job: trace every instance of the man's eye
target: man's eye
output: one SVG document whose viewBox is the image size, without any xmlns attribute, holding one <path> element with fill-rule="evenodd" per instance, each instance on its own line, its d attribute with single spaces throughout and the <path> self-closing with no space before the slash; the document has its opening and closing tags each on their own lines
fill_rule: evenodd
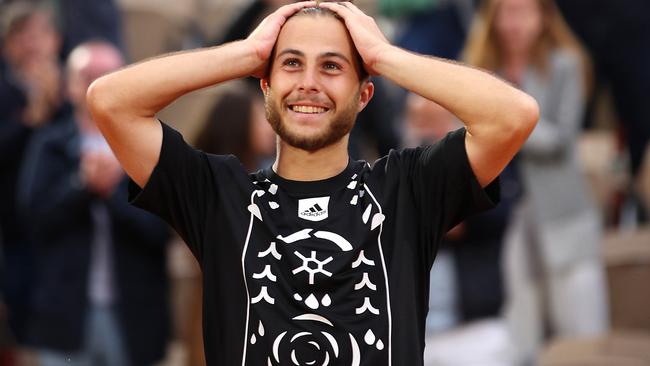
<svg viewBox="0 0 650 366">
<path fill-rule="evenodd" d="M 295 67 L 299 66 L 300 64 L 298 60 L 294 59 L 286 59 L 283 64 L 286 66 Z"/>
<path fill-rule="evenodd" d="M 327 62 L 326 64 L 325 62 L 324 68 L 327 70 L 340 70 L 341 68 L 338 64 L 331 62 Z"/>
</svg>

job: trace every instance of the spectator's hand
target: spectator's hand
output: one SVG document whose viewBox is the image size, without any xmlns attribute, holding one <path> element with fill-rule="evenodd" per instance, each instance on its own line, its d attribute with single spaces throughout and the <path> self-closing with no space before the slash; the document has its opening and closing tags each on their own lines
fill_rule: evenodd
<svg viewBox="0 0 650 366">
<path fill-rule="evenodd" d="M 364 66 L 371 75 L 377 75 L 374 65 L 378 62 L 380 55 L 391 46 L 389 42 L 381 31 L 373 18 L 363 13 L 360 9 L 350 2 L 322 2 L 319 6 L 333 11 L 343 18 L 356 48 L 364 62 Z"/>
<path fill-rule="evenodd" d="M 246 40 L 255 51 L 260 61 L 260 66 L 251 74 L 256 77 L 261 78 L 266 76 L 268 61 L 280 31 L 282 27 L 288 18 L 300 10 L 306 7 L 314 7 L 317 5 L 315 1 L 306 1 L 283 6 L 265 18 L 255 30 L 250 35 Z"/>
<path fill-rule="evenodd" d="M 123 177 L 124 173 L 118 161 L 111 153 L 91 151 L 82 154 L 80 170 L 82 179 L 85 182 L 87 189 L 103 198 L 108 198 L 113 192 Z"/>
</svg>

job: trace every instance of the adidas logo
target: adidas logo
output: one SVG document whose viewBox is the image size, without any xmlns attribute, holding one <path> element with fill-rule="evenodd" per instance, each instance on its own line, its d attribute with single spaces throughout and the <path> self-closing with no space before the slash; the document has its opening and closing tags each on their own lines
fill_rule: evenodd
<svg viewBox="0 0 650 366">
<path fill-rule="evenodd" d="M 328 215 L 328 207 L 330 196 L 326 197 L 323 197 L 304 199 L 299 200 L 298 205 L 298 216 L 303 219 L 311 221 L 321 221 L 327 219 Z"/>
<path fill-rule="evenodd" d="M 302 215 L 311 216 L 320 216 L 326 213 L 326 211 L 317 204 L 315 204 L 307 210 L 306 209 L 303 213 L 302 211 Z"/>
</svg>

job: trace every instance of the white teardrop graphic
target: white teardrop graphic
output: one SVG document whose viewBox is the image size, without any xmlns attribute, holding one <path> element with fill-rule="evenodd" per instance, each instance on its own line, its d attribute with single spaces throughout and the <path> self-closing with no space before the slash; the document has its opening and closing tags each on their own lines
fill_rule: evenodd
<svg viewBox="0 0 650 366">
<path fill-rule="evenodd" d="M 369 345 L 373 345 L 376 339 L 376 338 L 373 332 L 369 329 L 366 333 L 364 337 L 364 341 Z"/>
<path fill-rule="evenodd" d="M 271 209 L 275 210 L 275 209 L 279 208 L 279 204 L 273 201 L 269 201 L 269 205 Z"/>
<path fill-rule="evenodd" d="M 381 224 L 385 219 L 385 215 L 381 214 L 383 213 L 378 213 L 373 216 L 371 224 L 371 230 L 373 230 Z"/>
<path fill-rule="evenodd" d="M 381 351 L 382 350 L 384 349 L 384 345 L 381 339 L 379 340 L 378 341 L 376 345 L 377 349 Z"/>
<path fill-rule="evenodd" d="M 251 337 L 251 341 L 250 339 L 251 344 L 255 344 L 256 342 L 256 337 L 254 333 Z"/>
<path fill-rule="evenodd" d="M 301 295 L 300 295 L 296 293 L 295 295 L 294 293 L 294 299 L 298 301 L 302 301 L 302 299 Z"/>
<path fill-rule="evenodd" d="M 319 305 L 318 301 L 314 295 L 315 294 L 310 294 L 306 300 L 305 299 L 305 304 L 310 308 L 316 310 L 314 309 L 318 309 Z"/>
<path fill-rule="evenodd" d="M 259 207 L 255 204 L 250 204 L 248 207 L 249 212 L 252 214 L 261 221 L 263 221 Z"/>
<path fill-rule="evenodd" d="M 323 306 L 327 307 L 331 305 L 331 299 L 329 295 L 327 293 L 322 299 L 321 303 L 322 303 Z"/>
<path fill-rule="evenodd" d="M 265 330 L 263 325 L 261 321 L 260 320 L 258 328 L 258 332 L 261 337 L 263 337 L 265 333 Z"/>
</svg>

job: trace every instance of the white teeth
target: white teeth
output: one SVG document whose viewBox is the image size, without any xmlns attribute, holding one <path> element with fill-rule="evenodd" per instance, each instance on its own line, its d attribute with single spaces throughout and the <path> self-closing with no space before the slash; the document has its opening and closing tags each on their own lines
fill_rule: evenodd
<svg viewBox="0 0 650 366">
<path fill-rule="evenodd" d="M 321 107 L 304 106 L 296 105 L 295 105 L 290 108 L 294 111 L 294 112 L 312 114 L 322 113 L 326 112 L 326 109 Z"/>
</svg>

